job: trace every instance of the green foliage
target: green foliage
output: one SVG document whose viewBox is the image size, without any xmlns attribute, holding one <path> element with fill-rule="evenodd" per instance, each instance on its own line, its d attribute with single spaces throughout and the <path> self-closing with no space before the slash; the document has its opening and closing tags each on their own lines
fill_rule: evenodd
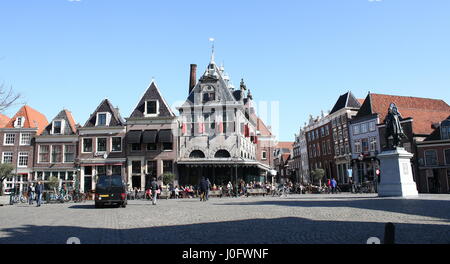
<svg viewBox="0 0 450 264">
<path fill-rule="evenodd" d="M 163 180 L 163 184 L 166 185 L 172 183 L 175 179 L 175 174 L 170 172 L 167 172 L 162 175 Z"/>
<path fill-rule="evenodd" d="M 318 182 L 321 183 L 321 181 L 324 177 L 325 175 L 325 171 L 322 169 L 316 169 L 312 171 L 311 174 L 313 178 L 314 182 Z"/>
<path fill-rule="evenodd" d="M 58 189 L 59 185 L 59 179 L 57 177 L 51 176 L 53 177 L 50 177 L 48 184 L 49 188 L 54 189 Z"/>
<path fill-rule="evenodd" d="M 14 169 L 14 166 L 11 164 L 5 163 L 6 164 L 1 163 L 3 164 L 0 164 L 0 195 L 3 195 L 3 181 L 7 178 L 13 176 L 12 173 Z"/>
</svg>

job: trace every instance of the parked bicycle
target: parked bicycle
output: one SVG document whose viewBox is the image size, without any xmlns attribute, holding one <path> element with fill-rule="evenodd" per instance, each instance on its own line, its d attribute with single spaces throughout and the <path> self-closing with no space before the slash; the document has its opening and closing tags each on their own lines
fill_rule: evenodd
<svg viewBox="0 0 450 264">
<path fill-rule="evenodd" d="M 13 204 L 16 203 L 26 203 L 28 199 L 21 193 L 19 194 L 13 195 L 11 199 L 11 201 Z"/>
</svg>

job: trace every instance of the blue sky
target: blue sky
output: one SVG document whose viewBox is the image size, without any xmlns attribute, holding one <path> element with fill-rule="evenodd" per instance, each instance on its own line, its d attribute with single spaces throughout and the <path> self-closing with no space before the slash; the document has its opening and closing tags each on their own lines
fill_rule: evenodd
<svg viewBox="0 0 450 264">
<path fill-rule="evenodd" d="M 216 39 L 216 61 L 222 63 L 236 86 L 243 77 L 256 102 L 279 102 L 279 120 L 266 122 L 279 125 L 279 140 L 292 141 L 299 128 L 308 118 L 309 114 L 319 115 L 321 110 L 330 110 L 340 94 L 350 90 L 359 98 L 364 98 L 369 92 L 436 98 L 441 98 L 450 104 L 450 0 L 278 0 L 212 1 L 84 0 L 78 2 L 63 0 L 1 0 L 0 5 L 0 82 L 12 87 L 23 95 L 23 101 L 46 115 L 50 121 L 63 107 L 71 110 L 77 122 L 83 124 L 101 101 L 106 97 L 119 107 L 124 118 L 129 115 L 154 76 L 169 105 L 184 100 L 187 95 L 190 63 L 198 64 L 200 74 L 206 68 L 210 54 L 210 36 Z M 4 113 L 10 116 L 20 107 L 16 106 Z"/>
</svg>

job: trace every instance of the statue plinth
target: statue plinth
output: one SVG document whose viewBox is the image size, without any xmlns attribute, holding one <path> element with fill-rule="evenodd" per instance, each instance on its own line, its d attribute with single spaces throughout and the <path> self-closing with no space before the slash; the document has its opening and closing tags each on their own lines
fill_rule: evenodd
<svg viewBox="0 0 450 264">
<path fill-rule="evenodd" d="M 417 186 L 413 179 L 412 168 L 410 159 L 414 156 L 403 148 L 399 147 L 393 150 L 384 151 L 377 156 L 380 161 L 380 168 L 381 172 L 380 183 L 378 187 L 378 195 L 384 197 L 388 196 L 405 197 L 418 196 Z"/>
</svg>

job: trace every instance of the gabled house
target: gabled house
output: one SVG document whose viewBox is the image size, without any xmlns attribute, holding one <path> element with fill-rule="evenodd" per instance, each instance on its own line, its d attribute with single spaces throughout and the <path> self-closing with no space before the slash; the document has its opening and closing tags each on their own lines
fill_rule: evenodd
<svg viewBox="0 0 450 264">
<path fill-rule="evenodd" d="M 27 105 L 25 105 L 11 118 L 3 128 L 0 128 L 1 160 L 2 163 L 9 163 L 13 164 L 15 168 L 14 172 L 15 176 L 9 179 L 4 182 L 6 188 L 17 188 L 21 191 L 26 189 L 29 183 L 32 179 L 32 172 L 34 161 L 33 159 L 34 155 L 34 137 L 40 135 L 48 124 L 47 118 L 41 113 Z"/>
<path fill-rule="evenodd" d="M 57 177 L 60 181 L 60 188 L 63 183 L 69 188 L 73 187 L 74 182 L 77 175 L 77 167 L 75 162 L 78 155 L 78 141 L 77 128 L 71 112 L 65 109 L 57 114 L 54 118 L 45 128 L 40 135 L 35 137 L 33 179 L 35 181 L 44 181 L 44 183 L 50 179 L 50 177 Z"/>
<path fill-rule="evenodd" d="M 126 129 L 125 123 L 120 114 L 118 108 L 114 107 L 108 99 L 104 99 L 92 114 L 83 126 L 78 128 L 79 140 L 79 163 L 81 168 L 80 175 L 80 187 L 81 191 L 88 192 L 95 189 L 95 184 L 97 176 L 104 175 L 122 175 L 126 181 L 126 160 L 124 140 Z"/>
<path fill-rule="evenodd" d="M 127 171 L 129 187 L 144 190 L 145 186 L 148 186 L 149 181 L 155 176 L 160 182 L 164 173 L 176 173 L 177 141 L 178 120 L 163 97 L 155 82 L 153 80 L 139 101 L 129 118 L 126 119 L 126 154 L 128 159 L 127 166 Z"/>
</svg>

